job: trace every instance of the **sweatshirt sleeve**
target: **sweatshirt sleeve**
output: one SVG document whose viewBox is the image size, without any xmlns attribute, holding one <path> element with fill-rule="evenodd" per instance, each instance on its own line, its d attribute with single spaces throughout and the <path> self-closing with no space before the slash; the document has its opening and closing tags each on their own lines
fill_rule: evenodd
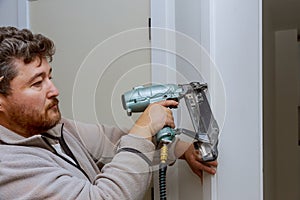
<svg viewBox="0 0 300 200">
<path fill-rule="evenodd" d="M 152 177 L 152 164 L 155 151 L 155 145 L 150 141 L 136 135 L 124 133 L 119 128 L 96 124 L 89 124 L 71 121 L 66 122 L 64 127 L 70 132 L 74 129 L 76 129 L 75 133 L 77 134 L 85 147 L 99 166 L 99 162 L 105 164 L 102 168 L 100 173 L 94 178 L 93 183 L 94 186 L 84 187 L 84 189 L 94 189 L 94 191 L 90 191 L 89 195 L 93 195 L 92 199 L 96 199 L 100 196 L 104 199 L 142 199 L 146 191 L 150 184 Z M 82 192 L 83 197 L 84 192 Z"/>
<path fill-rule="evenodd" d="M 84 123 L 65 119 L 61 122 L 65 123 L 65 127 L 76 137 L 81 141 L 94 160 L 98 164 L 105 164 L 111 161 L 115 155 L 117 146 L 120 141 L 121 137 L 127 135 L 127 134 L 117 127 L 98 124 L 92 124 Z"/>
<path fill-rule="evenodd" d="M 79 172 L 77 168 L 70 165 L 47 150 L 38 148 L 21 147 L 13 146 L 9 146 L 1 148 L 0 173 L 0 189 L 1 199 L 64 199 L 69 200 L 73 199 L 82 200 L 109 200 L 122 199 L 141 200 L 150 183 L 151 177 L 151 168 L 148 163 L 137 154 L 125 151 L 119 151 L 114 157 L 111 162 L 104 166 L 100 173 L 96 175 L 92 182 L 86 179 L 83 174 Z M 153 155 L 154 145 L 147 140 L 130 135 L 127 135 L 121 138 L 119 149 L 131 147 L 143 152 L 150 160 Z"/>
</svg>

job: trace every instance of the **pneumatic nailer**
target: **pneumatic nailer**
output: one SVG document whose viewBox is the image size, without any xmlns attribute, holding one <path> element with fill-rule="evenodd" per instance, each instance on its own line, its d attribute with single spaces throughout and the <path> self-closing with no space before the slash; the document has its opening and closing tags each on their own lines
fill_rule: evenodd
<svg viewBox="0 0 300 200">
<path fill-rule="evenodd" d="M 164 128 L 156 134 L 156 139 L 158 144 L 171 143 L 176 135 L 183 134 L 187 135 L 195 139 L 194 147 L 200 151 L 202 161 L 212 161 L 216 159 L 218 155 L 217 145 L 218 143 L 219 128 L 211 110 L 209 103 L 206 96 L 207 84 L 201 84 L 198 82 L 192 82 L 189 84 L 160 84 L 148 86 L 140 86 L 133 88 L 133 90 L 127 92 L 122 95 L 122 103 L 125 110 L 127 110 L 127 114 L 130 116 L 132 112 L 143 112 L 147 107 L 151 103 L 170 99 L 179 101 L 184 98 L 195 130 L 193 131 L 182 128 L 171 129 L 169 126 Z"/>
<path fill-rule="evenodd" d="M 150 103 L 166 100 L 174 100 L 179 101 L 184 98 L 194 127 L 194 131 L 183 128 L 179 128 L 173 129 L 169 127 L 165 127 L 156 134 L 156 140 L 158 148 L 160 149 L 159 185 L 160 189 L 160 200 L 167 200 L 166 187 L 166 177 L 168 150 L 167 144 L 171 143 L 174 139 L 176 135 L 184 134 L 194 138 L 194 145 L 195 149 L 199 150 L 201 155 L 200 159 L 204 162 L 216 160 L 218 153 L 217 147 L 219 131 L 218 125 L 213 115 L 207 98 L 205 92 L 207 88 L 207 84 L 201 84 L 198 82 L 192 82 L 189 84 L 183 84 L 179 85 L 173 84 L 165 84 L 146 86 L 140 86 L 133 88 L 133 90 L 127 92 L 122 95 L 122 103 L 124 108 L 129 116 L 134 112 L 143 112 Z"/>
</svg>

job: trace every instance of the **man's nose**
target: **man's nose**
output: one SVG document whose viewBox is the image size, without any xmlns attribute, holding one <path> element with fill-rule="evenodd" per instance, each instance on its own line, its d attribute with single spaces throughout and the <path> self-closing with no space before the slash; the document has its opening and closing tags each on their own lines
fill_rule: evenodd
<svg viewBox="0 0 300 200">
<path fill-rule="evenodd" d="M 59 91 L 58 90 L 54 84 L 50 79 L 49 81 L 49 89 L 47 95 L 48 98 L 57 97 L 59 95 Z"/>
</svg>

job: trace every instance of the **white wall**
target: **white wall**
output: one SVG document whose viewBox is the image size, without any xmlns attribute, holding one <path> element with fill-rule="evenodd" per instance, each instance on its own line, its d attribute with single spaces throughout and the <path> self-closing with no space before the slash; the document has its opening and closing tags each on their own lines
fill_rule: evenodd
<svg viewBox="0 0 300 200">
<path fill-rule="evenodd" d="M 121 126 L 129 128 L 132 120 L 127 116 L 121 105 L 121 94 L 136 85 L 148 83 L 151 77 L 150 70 L 150 55 L 148 33 L 149 1 L 121 1 L 115 0 L 107 1 L 89 0 L 85 1 L 79 0 L 56 0 L 46 1 L 38 0 L 29 3 L 30 15 L 30 23 L 31 29 L 35 32 L 40 32 L 45 34 L 54 40 L 57 49 L 52 66 L 54 71 L 54 80 L 60 90 L 60 104 L 63 115 L 67 117 L 89 122 L 97 122 L 109 124 L 117 124 Z"/>
</svg>

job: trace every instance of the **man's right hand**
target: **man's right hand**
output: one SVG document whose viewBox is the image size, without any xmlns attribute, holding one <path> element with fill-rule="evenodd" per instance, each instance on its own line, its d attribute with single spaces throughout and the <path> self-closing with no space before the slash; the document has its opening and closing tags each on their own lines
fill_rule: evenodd
<svg viewBox="0 0 300 200">
<path fill-rule="evenodd" d="M 172 111 L 167 107 L 174 107 L 178 106 L 178 102 L 177 102 L 173 100 L 165 100 L 167 101 L 162 101 L 150 104 L 141 115 L 136 122 L 132 128 L 129 132 L 129 133 L 141 136 L 150 140 L 152 140 L 152 136 L 153 136 L 165 126 L 168 126 L 175 129 L 175 125 L 173 116 Z"/>
</svg>

